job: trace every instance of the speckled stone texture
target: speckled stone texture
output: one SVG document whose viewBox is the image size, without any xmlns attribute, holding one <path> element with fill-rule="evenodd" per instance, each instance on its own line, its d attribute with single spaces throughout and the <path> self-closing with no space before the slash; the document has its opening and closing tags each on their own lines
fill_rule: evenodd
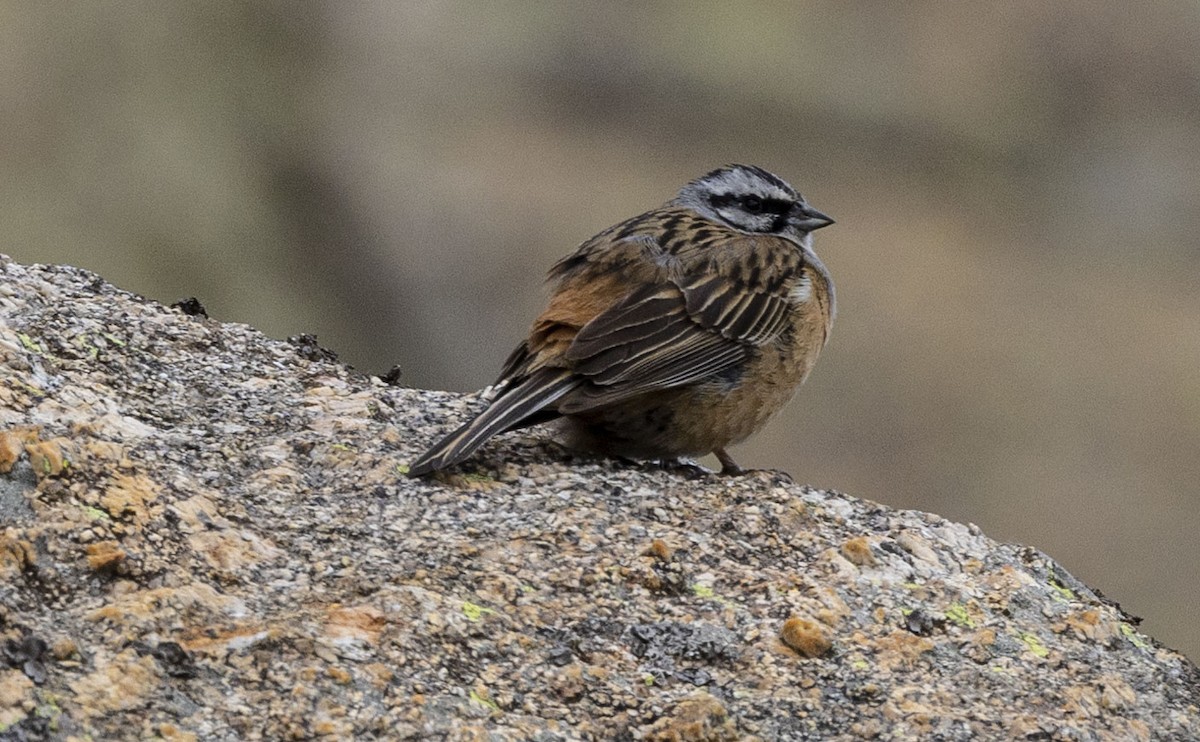
<svg viewBox="0 0 1200 742">
<path fill-rule="evenodd" d="M 1200 674 L 1186 659 L 1139 632 L 1135 624 L 1034 549 L 995 543 L 972 526 L 801 486 L 774 472 L 724 478 L 573 456 L 544 441 L 540 430 L 500 437 L 457 473 L 424 482 L 403 478 L 403 464 L 480 404 L 477 398 L 394 387 L 345 367 L 308 339 L 291 343 L 129 295 L 76 268 L 19 265 L 0 255 L 0 739 L 98 739 L 822 740 L 1176 740 L 1200 738 Z"/>
</svg>

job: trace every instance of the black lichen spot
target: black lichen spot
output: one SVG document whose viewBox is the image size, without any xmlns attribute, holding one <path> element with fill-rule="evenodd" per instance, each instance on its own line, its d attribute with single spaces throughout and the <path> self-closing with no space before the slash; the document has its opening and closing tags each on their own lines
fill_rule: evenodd
<svg viewBox="0 0 1200 742">
<path fill-rule="evenodd" d="M 188 679 L 196 677 L 197 671 L 193 658 L 178 643 L 171 641 L 165 641 L 152 646 L 141 642 L 134 642 L 133 647 L 140 654 L 154 657 L 167 675 L 177 678 Z"/>
<path fill-rule="evenodd" d="M 945 619 L 939 616 L 932 616 L 922 609 L 918 608 L 908 613 L 904 618 L 904 627 L 910 632 L 919 636 L 930 636 L 935 630 L 939 630 L 944 627 Z"/>
<path fill-rule="evenodd" d="M 399 365 L 395 365 L 385 373 L 379 377 L 384 383 L 390 386 L 399 386 L 402 373 L 401 368 Z"/>
<path fill-rule="evenodd" d="M 315 335 L 307 333 L 287 337 L 288 342 L 297 348 L 298 353 L 301 357 L 311 361 L 321 361 L 336 362 L 338 358 L 337 353 L 331 350 L 324 348 L 319 344 Z"/>
<path fill-rule="evenodd" d="M 637 624 L 630 626 L 628 634 L 630 649 L 634 656 L 649 661 L 659 661 L 669 659 L 693 660 L 705 662 L 732 661 L 738 654 L 738 638 L 734 633 L 723 628 L 705 624 L 686 624 L 675 622 L 659 622 L 650 624 Z"/>
<path fill-rule="evenodd" d="M 563 666 L 570 664 L 574 661 L 574 654 L 570 648 L 562 644 L 556 644 L 547 653 L 547 661 L 554 666 Z"/>
<path fill-rule="evenodd" d="M 21 669 L 28 678 L 38 685 L 43 684 L 47 678 L 47 674 L 44 657 L 48 651 L 48 644 L 41 638 L 31 635 L 26 635 L 21 640 L 11 639 L 6 640 L 0 650 L 0 658 L 9 667 Z"/>
<path fill-rule="evenodd" d="M 35 715 L 30 715 L 12 725 L 5 727 L 0 732 L 0 742 L 32 742 L 59 738 L 52 733 L 58 730 L 51 730 L 51 718 Z"/>
<path fill-rule="evenodd" d="M 179 678 L 191 678 L 196 676 L 197 670 L 193 659 L 177 642 L 160 642 L 152 651 L 152 655 L 158 660 L 168 675 Z"/>
<path fill-rule="evenodd" d="M 599 646 L 608 644 L 624 632 L 624 624 L 605 618 L 594 616 L 565 627 L 538 630 L 538 634 L 548 640 L 552 644 L 545 654 L 547 662 L 556 666 L 564 666 L 573 662 L 577 656 L 586 662 Z"/>
<path fill-rule="evenodd" d="M 641 670 L 651 675 L 658 681 L 674 679 L 699 686 L 712 684 L 712 675 L 702 666 L 735 661 L 740 652 L 737 635 L 723 628 L 706 624 L 687 624 L 675 622 L 660 622 L 649 624 L 638 624 L 630 626 L 627 639 L 631 653 L 642 661 Z"/>
<path fill-rule="evenodd" d="M 712 677 L 710 673 L 703 669 L 699 668 L 684 668 L 675 672 L 674 677 L 682 681 L 697 686 L 705 686 L 712 682 Z"/>
<path fill-rule="evenodd" d="M 187 316 L 208 318 L 207 310 L 195 296 L 177 301 L 169 306 L 173 309 L 176 309 Z"/>
</svg>

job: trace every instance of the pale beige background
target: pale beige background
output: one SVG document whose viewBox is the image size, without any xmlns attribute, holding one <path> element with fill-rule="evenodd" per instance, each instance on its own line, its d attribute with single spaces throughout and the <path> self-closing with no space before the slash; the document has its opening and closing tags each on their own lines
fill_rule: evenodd
<svg viewBox="0 0 1200 742">
<path fill-rule="evenodd" d="M 1138 615 L 1154 636 L 1200 658 L 1200 56 L 1200 5 L 1193 1 L 1132 3 L 954 2 L 638 3 L 328 2 L 12 3 L 0 10 L 0 249 L 19 260 L 82 264 L 124 287 L 164 301 L 195 295 L 220 319 L 250 323 L 277 337 L 311 331 L 358 368 L 379 373 L 398 363 L 411 386 L 468 390 L 488 383 L 545 298 L 539 280 L 549 263 L 595 231 L 665 200 L 686 180 L 726 161 L 759 163 L 792 181 L 839 224 L 818 234 L 817 246 L 838 281 L 841 315 L 825 356 L 794 404 L 738 455 L 745 464 L 786 468 L 802 481 L 978 524 L 993 536 L 1037 546 Z"/>
</svg>

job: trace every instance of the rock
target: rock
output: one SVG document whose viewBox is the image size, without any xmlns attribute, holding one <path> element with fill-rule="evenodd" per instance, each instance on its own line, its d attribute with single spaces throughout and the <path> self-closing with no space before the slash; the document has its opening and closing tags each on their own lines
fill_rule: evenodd
<svg viewBox="0 0 1200 742">
<path fill-rule="evenodd" d="M 494 439 L 467 466 L 438 478 L 413 482 L 402 475 L 406 462 L 482 403 L 477 397 L 407 389 L 354 372 L 312 342 L 286 342 L 127 294 L 74 267 L 21 266 L 0 256 L 0 661 L 0 736 L 66 739 L 422 738 L 571 739 L 1200 739 L 1200 672 L 1182 656 L 1139 632 L 1134 622 L 1034 549 L 994 542 L 974 527 L 793 484 L 787 475 L 699 476 L 567 454 L 535 430 Z"/>
</svg>

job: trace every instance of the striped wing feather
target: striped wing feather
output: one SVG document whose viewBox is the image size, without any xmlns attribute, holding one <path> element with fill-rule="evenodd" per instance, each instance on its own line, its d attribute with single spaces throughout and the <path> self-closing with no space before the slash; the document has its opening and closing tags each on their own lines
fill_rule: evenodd
<svg viewBox="0 0 1200 742">
<path fill-rule="evenodd" d="M 579 332 L 566 354 L 575 373 L 592 383 L 576 389 L 558 404 L 564 414 L 578 413 L 651 391 L 694 383 L 741 364 L 759 346 L 780 334 L 786 324 L 788 305 L 784 296 L 753 292 L 724 276 L 709 274 L 683 287 L 667 281 L 636 291 L 588 323 Z"/>
</svg>

